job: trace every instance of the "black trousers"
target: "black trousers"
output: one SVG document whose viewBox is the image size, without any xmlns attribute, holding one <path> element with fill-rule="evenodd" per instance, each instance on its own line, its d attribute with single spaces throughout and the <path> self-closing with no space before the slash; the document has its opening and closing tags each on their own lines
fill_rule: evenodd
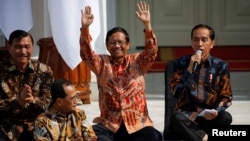
<svg viewBox="0 0 250 141">
<path fill-rule="evenodd" d="M 117 132 L 118 133 L 115 133 L 111 132 L 111 131 L 101 124 L 93 125 L 93 128 L 97 136 L 97 141 L 161 141 L 163 140 L 162 135 L 160 132 L 153 127 L 145 127 L 142 129 L 134 133 L 130 134 L 128 134 L 128 133 L 124 124 L 125 123 L 123 123 Z"/>
<path fill-rule="evenodd" d="M 219 112 L 217 117 L 213 120 L 207 120 L 202 117 L 199 117 L 194 121 L 189 120 L 183 113 L 177 111 L 173 113 L 170 118 L 170 129 L 173 135 L 177 136 L 179 138 L 189 141 L 201 141 L 202 138 L 213 128 L 220 126 L 225 126 L 230 125 L 232 121 L 232 117 L 231 114 L 226 111 Z"/>
</svg>

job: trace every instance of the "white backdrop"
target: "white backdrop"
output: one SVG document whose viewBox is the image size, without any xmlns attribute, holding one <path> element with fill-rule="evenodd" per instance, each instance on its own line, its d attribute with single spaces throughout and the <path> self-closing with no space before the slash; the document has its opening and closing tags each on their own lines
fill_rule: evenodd
<svg viewBox="0 0 250 141">
<path fill-rule="evenodd" d="M 9 35 L 15 30 L 20 29 L 28 32 L 32 27 L 33 26 L 33 22 L 31 4 L 31 0 L 1 0 L 0 3 L 0 27 L 4 35 L 7 40 L 9 39 Z"/>
<path fill-rule="evenodd" d="M 80 54 L 79 39 L 81 23 L 81 11 L 85 6 L 89 5 L 92 7 L 94 16 L 95 18 L 93 23 L 90 27 L 90 32 L 92 36 L 93 40 L 92 43 L 93 45 L 98 37 L 99 39 L 100 33 L 100 25 L 101 27 L 100 14 L 101 10 L 100 9 L 100 2 L 99 0 L 93 1 L 95 0 L 59 0 L 61 1 L 55 0 L 48 0 L 48 6 L 52 35 L 58 51 L 68 66 L 73 69 L 81 62 Z"/>
</svg>

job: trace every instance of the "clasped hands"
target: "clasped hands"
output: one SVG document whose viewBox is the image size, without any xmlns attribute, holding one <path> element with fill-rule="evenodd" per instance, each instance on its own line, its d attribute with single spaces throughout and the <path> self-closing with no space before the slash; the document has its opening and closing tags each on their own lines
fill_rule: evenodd
<svg viewBox="0 0 250 141">
<path fill-rule="evenodd" d="M 32 94 L 32 90 L 30 86 L 26 84 L 24 84 L 24 86 L 20 93 L 18 100 L 19 104 L 22 106 L 26 105 L 27 104 L 32 103 L 34 100 L 34 98 Z"/>
</svg>

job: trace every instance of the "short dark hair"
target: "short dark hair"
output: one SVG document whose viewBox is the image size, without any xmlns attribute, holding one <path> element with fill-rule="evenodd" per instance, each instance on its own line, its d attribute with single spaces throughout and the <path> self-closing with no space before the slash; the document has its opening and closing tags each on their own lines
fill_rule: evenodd
<svg viewBox="0 0 250 141">
<path fill-rule="evenodd" d="M 111 29 L 107 32 L 106 39 L 106 45 L 108 43 L 109 39 L 109 37 L 113 34 L 117 32 L 121 32 L 124 33 L 126 42 L 129 42 L 130 41 L 128 32 L 123 28 L 121 27 L 115 27 Z"/>
<path fill-rule="evenodd" d="M 29 36 L 31 39 L 33 45 L 34 43 L 34 42 L 33 38 L 31 34 L 23 30 L 16 30 L 14 31 L 10 34 L 9 39 L 8 41 L 11 46 L 12 44 L 14 39 L 20 40 L 25 37 Z"/>
<path fill-rule="evenodd" d="M 66 86 L 73 85 L 71 84 L 73 83 L 68 80 L 64 79 L 58 79 L 54 81 L 51 86 L 51 93 L 52 99 L 52 103 L 55 103 L 56 99 L 59 98 L 64 98 L 68 95 L 65 93 L 64 86 Z"/>
<path fill-rule="evenodd" d="M 193 36 L 193 33 L 196 29 L 201 28 L 205 28 L 209 30 L 210 32 L 210 39 L 213 40 L 215 39 L 215 32 L 213 28 L 208 25 L 204 24 L 199 24 L 195 26 L 194 26 L 191 32 L 191 40 Z"/>
</svg>

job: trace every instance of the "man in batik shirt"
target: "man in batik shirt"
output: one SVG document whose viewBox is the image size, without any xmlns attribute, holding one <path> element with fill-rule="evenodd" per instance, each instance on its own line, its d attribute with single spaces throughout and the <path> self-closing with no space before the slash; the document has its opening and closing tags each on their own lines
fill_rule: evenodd
<svg viewBox="0 0 250 141">
<path fill-rule="evenodd" d="M 54 79 L 52 71 L 50 67 L 40 62 L 35 60 L 31 60 L 32 51 L 34 42 L 32 36 L 28 33 L 24 31 L 20 30 L 16 30 L 10 34 L 8 50 L 11 56 L 11 60 L 7 60 L 7 61 L 0 64 L 0 130 L 0 140 L 25 140 L 25 141 L 29 140 L 33 137 L 32 134 L 33 124 L 36 117 L 47 108 L 51 100 L 50 90 L 50 86 Z"/>
<path fill-rule="evenodd" d="M 230 75 L 228 63 L 211 55 L 210 52 L 213 48 L 215 44 L 215 32 L 209 25 L 199 24 L 194 26 L 191 32 L 191 41 L 194 54 L 184 56 L 175 60 L 174 61 L 174 71 L 170 83 L 171 91 L 174 97 L 178 98 L 178 102 L 176 106 L 176 112 L 173 113 L 170 118 L 170 130 L 178 136 L 185 140 L 200 141 L 204 141 L 208 140 L 208 133 L 211 133 L 211 129 L 217 126 L 221 127 L 230 125 L 232 121 L 232 117 L 230 113 L 225 110 L 232 104 L 232 92 L 230 80 Z"/>
<path fill-rule="evenodd" d="M 108 31 L 106 38 L 106 46 L 110 54 L 111 55 L 99 55 L 94 52 L 91 47 L 91 36 L 89 33 L 89 27 L 93 21 L 93 17 L 91 7 L 87 6 L 82 12 L 82 24 L 80 40 L 80 51 L 82 59 L 91 70 L 96 74 L 99 92 L 99 99 L 100 117 L 95 118 L 93 122 L 98 124 L 92 126 L 97 136 L 98 141 L 131 141 L 135 140 L 148 141 L 162 141 L 162 136 L 160 132 L 153 127 L 153 123 L 150 117 L 149 117 L 145 93 L 145 81 L 144 76 L 153 64 L 156 58 L 158 49 L 156 37 L 152 29 L 150 19 L 149 5 L 145 2 L 141 2 L 137 4 L 138 10 L 136 13 L 139 20 L 143 23 L 144 29 L 145 47 L 143 52 L 131 54 L 126 54 L 130 46 L 129 36 L 126 30 L 120 27 L 115 27 Z"/>
<path fill-rule="evenodd" d="M 58 79 L 52 84 L 51 89 L 52 100 L 51 104 L 46 112 L 40 115 L 37 119 L 35 123 L 34 134 L 35 141 L 96 141 L 96 137 L 91 124 L 87 121 L 85 112 L 77 108 L 77 92 L 75 87 L 70 81 L 63 79 Z"/>
</svg>

